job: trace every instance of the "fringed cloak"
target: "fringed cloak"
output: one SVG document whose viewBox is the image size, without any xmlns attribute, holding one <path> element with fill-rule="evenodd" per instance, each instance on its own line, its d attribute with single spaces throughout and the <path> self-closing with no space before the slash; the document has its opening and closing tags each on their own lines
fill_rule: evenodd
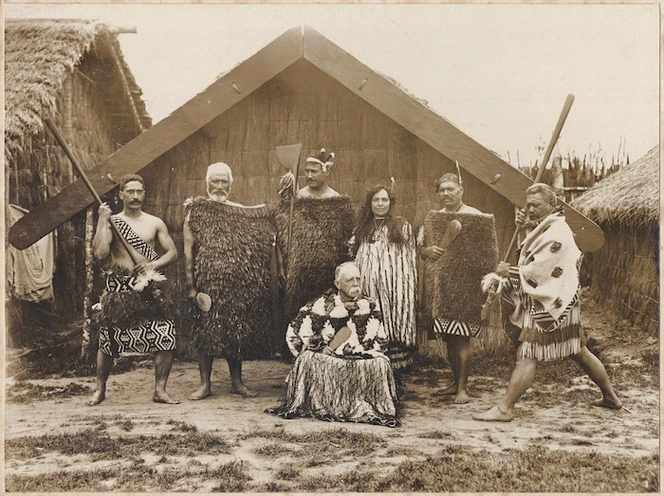
<svg viewBox="0 0 664 496">
<path fill-rule="evenodd" d="M 289 201 L 281 201 L 276 216 L 279 246 L 286 269 L 286 281 L 283 320 L 283 328 L 295 317 L 302 306 L 320 295 L 333 286 L 335 269 L 340 263 L 349 260 L 347 242 L 351 238 L 354 225 L 354 214 L 351 197 L 341 196 L 322 199 L 302 198 L 295 200 L 293 219 L 292 241 L 289 254 L 287 253 L 289 217 Z"/>
<path fill-rule="evenodd" d="M 579 276 L 582 255 L 575 242 L 573 233 L 567 224 L 562 212 L 556 212 L 546 217 L 525 239 L 522 245 L 517 267 L 510 267 L 510 281 L 503 299 L 509 301 L 510 321 L 522 329 L 519 340 L 523 342 L 521 349 L 522 356 L 539 360 L 551 360 L 577 354 L 585 343 L 585 337 L 581 327 L 579 297 L 580 293 Z"/>
<path fill-rule="evenodd" d="M 209 294 L 212 301 L 212 308 L 206 313 L 193 306 L 193 343 L 198 350 L 213 356 L 247 360 L 269 357 L 272 347 L 273 336 L 271 316 L 272 302 L 270 266 L 276 233 L 273 214 L 267 207 L 245 207 L 216 202 L 202 197 L 186 202 L 185 215 L 189 215 L 189 224 L 194 240 L 194 277 L 196 290 Z"/>
<path fill-rule="evenodd" d="M 460 233 L 445 250 L 442 256 L 434 260 L 427 261 L 425 273 L 425 286 L 428 303 L 434 318 L 459 321 L 471 325 L 479 325 L 481 321 L 481 310 L 486 298 L 481 289 L 481 280 L 484 275 L 495 270 L 498 260 L 497 241 L 494 216 L 489 214 L 454 213 L 432 211 L 426 215 L 424 223 L 424 246 L 438 245 L 450 221 L 457 219 L 462 225 Z"/>
</svg>

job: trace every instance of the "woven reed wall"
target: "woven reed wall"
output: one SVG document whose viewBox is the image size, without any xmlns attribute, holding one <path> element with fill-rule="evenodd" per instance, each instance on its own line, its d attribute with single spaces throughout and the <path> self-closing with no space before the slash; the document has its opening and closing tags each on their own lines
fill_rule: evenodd
<svg viewBox="0 0 664 496">
<path fill-rule="evenodd" d="M 115 91 L 114 68 L 92 54 L 87 54 L 64 84 L 58 95 L 56 113 L 51 116 L 64 135 L 83 169 L 89 170 L 121 146 L 118 136 L 122 136 L 125 131 L 115 128 L 108 113 L 117 104 Z M 43 202 L 45 189 L 49 198 L 59 192 L 70 183 L 70 162 L 49 131 L 45 127 L 42 132 L 25 138 L 27 145 L 23 153 L 11 158 L 5 169 L 9 184 L 7 201 L 29 209 Z M 14 303 L 30 309 L 17 314 L 33 314 L 14 323 L 30 325 L 30 317 L 35 317 L 34 325 L 52 324 L 54 316 L 62 317 L 65 321 L 81 318 L 85 283 L 85 210 L 57 228 L 56 268 L 53 282 L 55 299 L 53 305 L 39 306 Z M 115 195 L 111 194 L 106 197 L 115 212 L 121 207 L 114 199 Z M 71 106 L 67 102 L 66 93 L 71 89 Z M 94 81 L 80 74 L 94 75 Z M 71 128 L 67 124 L 69 111 L 71 116 Z M 18 184 L 15 176 L 18 169 Z"/>
<path fill-rule="evenodd" d="M 378 183 L 389 185 L 391 176 L 396 179 L 397 214 L 407 217 L 416 229 L 422 224 L 427 211 L 439 207 L 432 183 L 442 174 L 454 170 L 454 163 L 408 131 L 305 61 L 299 61 L 163 155 L 143 170 L 148 190 L 145 210 L 164 219 L 170 231 L 176 234 L 182 230 L 184 200 L 190 196 L 205 195 L 205 176 L 207 165 L 221 160 L 232 166 L 234 180 L 231 199 L 247 205 L 262 203 L 275 204 L 278 200 L 279 179 L 286 170 L 278 163 L 275 149 L 279 145 L 303 142 L 303 156 L 323 147 L 337 154 L 330 176 L 329 185 L 340 193 L 352 196 L 358 209 L 363 201 L 366 187 Z M 483 211 L 495 214 L 501 252 L 508 246 L 513 229 L 513 208 L 507 200 L 469 174 L 464 174 L 465 202 Z M 179 348 L 182 354 L 189 355 L 186 322 L 180 332 Z M 183 265 L 182 246 L 178 245 L 180 255 L 177 287 L 183 288 Z M 426 337 L 426 329 L 419 333 Z"/>
<path fill-rule="evenodd" d="M 658 226 L 654 224 L 648 228 L 640 228 L 602 225 L 606 238 L 604 246 L 592 256 L 591 267 L 592 273 L 591 294 L 601 304 L 611 305 L 617 309 L 619 313 L 636 325 L 654 333 L 659 331 L 659 240 Z"/>
</svg>

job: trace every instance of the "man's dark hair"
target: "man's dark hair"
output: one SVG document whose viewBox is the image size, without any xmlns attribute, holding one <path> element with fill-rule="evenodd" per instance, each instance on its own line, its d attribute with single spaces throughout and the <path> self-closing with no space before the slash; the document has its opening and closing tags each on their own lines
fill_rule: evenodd
<svg viewBox="0 0 664 496">
<path fill-rule="evenodd" d="M 119 186 L 119 191 L 123 191 L 127 183 L 132 181 L 136 181 L 140 182 L 143 186 L 145 189 L 145 183 L 143 177 L 137 174 L 126 174 L 120 179 Z"/>
</svg>

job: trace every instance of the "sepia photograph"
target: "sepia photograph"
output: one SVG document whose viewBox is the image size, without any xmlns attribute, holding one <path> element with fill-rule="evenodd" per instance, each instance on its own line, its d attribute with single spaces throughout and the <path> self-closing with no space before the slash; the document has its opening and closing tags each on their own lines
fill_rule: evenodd
<svg viewBox="0 0 664 496">
<path fill-rule="evenodd" d="M 4 417 L 3 490 L 18 493 L 643 493 L 660 491 L 660 4 L 150 3 L 10 3 L 4 3 Z"/>
</svg>

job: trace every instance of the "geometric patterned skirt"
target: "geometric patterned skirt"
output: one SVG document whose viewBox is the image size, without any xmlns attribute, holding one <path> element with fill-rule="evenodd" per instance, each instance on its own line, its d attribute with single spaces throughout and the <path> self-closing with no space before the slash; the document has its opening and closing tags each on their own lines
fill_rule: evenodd
<svg viewBox="0 0 664 496">
<path fill-rule="evenodd" d="M 140 324 L 128 328 L 108 327 L 101 327 L 99 337 L 99 350 L 110 356 L 116 358 L 123 354 L 133 353 L 144 354 L 160 351 L 172 351 L 176 349 L 176 337 L 174 320 L 155 320 L 153 321 L 144 321 Z"/>
<path fill-rule="evenodd" d="M 281 406 L 264 410 L 268 413 L 274 414 L 286 419 L 301 417 L 314 417 L 325 421 L 360 422 L 393 427 L 400 425 L 397 419 L 397 391 L 393 372 L 389 359 L 383 356 L 368 358 L 330 356 L 308 350 L 300 353 L 292 367 L 289 375 L 285 401 Z"/>
<path fill-rule="evenodd" d="M 455 335 L 468 337 L 481 338 L 482 334 L 482 328 L 480 324 L 473 324 L 451 319 L 439 318 L 433 318 L 433 330 L 437 337 L 441 334 Z"/>
</svg>

